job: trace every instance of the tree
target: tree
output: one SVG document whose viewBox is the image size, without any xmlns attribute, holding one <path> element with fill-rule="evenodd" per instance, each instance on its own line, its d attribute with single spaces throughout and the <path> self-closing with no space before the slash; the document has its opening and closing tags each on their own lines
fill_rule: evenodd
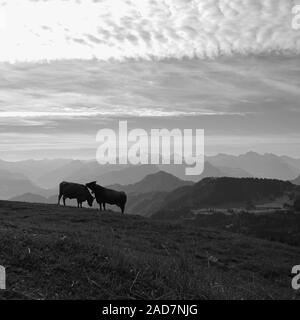
<svg viewBox="0 0 300 320">
<path fill-rule="evenodd" d="M 294 206 L 295 210 L 300 211 L 300 196 L 298 196 L 298 199 L 297 197 L 294 203 Z"/>
</svg>

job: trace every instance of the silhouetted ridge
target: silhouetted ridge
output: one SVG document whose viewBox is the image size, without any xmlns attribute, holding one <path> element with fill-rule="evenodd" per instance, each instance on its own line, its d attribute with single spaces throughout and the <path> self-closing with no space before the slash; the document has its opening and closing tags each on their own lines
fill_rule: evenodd
<svg viewBox="0 0 300 320">
<path fill-rule="evenodd" d="M 169 192 L 174 190 L 182 186 L 193 185 L 193 182 L 189 181 L 185 181 L 180 179 L 169 173 L 162 171 L 160 171 L 155 173 L 147 175 L 147 176 L 137 183 L 125 186 L 117 185 L 112 185 L 111 188 L 118 190 L 122 190 L 128 193 L 134 193 L 139 194 L 152 192 L 163 191 Z"/>
<path fill-rule="evenodd" d="M 159 217 L 168 212 L 168 214 L 173 211 L 180 211 L 184 213 L 188 212 L 193 209 L 209 208 L 221 206 L 244 206 L 248 203 L 252 202 L 256 203 L 263 200 L 272 200 L 283 195 L 285 192 L 293 190 L 295 187 L 292 183 L 279 180 L 269 179 L 247 178 L 234 178 L 223 177 L 219 178 L 206 178 L 192 186 L 180 188 L 167 195 L 160 211 L 159 211 L 152 216 Z"/>
</svg>

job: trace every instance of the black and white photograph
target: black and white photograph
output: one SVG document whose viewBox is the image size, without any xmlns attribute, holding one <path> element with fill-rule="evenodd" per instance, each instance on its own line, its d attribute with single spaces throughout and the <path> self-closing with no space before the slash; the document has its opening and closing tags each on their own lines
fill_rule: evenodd
<svg viewBox="0 0 300 320">
<path fill-rule="evenodd" d="M 98 302 L 98 316 L 133 318 L 139 316 L 175 315 L 183 318 L 199 315 L 200 301 L 215 300 L 299 300 L 300 293 L 300 0 L 0 0 L 0 300 L 20 300 L 92 300 Z M 142 301 L 150 302 L 143 310 L 135 306 Z"/>
</svg>

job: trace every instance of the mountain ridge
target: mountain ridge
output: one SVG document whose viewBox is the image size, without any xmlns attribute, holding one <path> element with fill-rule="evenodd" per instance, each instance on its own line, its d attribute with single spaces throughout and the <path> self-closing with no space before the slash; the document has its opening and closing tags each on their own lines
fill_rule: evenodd
<svg viewBox="0 0 300 320">
<path fill-rule="evenodd" d="M 269 153 L 261 154 L 251 151 L 237 156 L 224 154 L 220 154 L 213 156 L 206 157 L 207 161 L 216 166 L 224 166 L 243 169 L 254 177 L 261 178 L 275 179 L 286 180 L 291 180 L 295 178 L 300 173 L 298 169 L 293 166 L 285 161 L 282 157 Z"/>
<path fill-rule="evenodd" d="M 139 193 L 137 194 L 159 191 L 165 191 L 169 192 L 181 186 L 187 185 L 191 185 L 194 183 L 190 181 L 185 181 L 180 179 L 173 175 L 162 170 L 148 175 L 138 182 L 134 184 L 127 185 L 125 186 L 117 184 L 109 186 L 108 187 L 113 189 L 120 190 L 124 191 L 128 193 Z"/>
<path fill-rule="evenodd" d="M 179 188 L 169 193 L 165 198 L 160 209 L 151 216 L 155 218 L 172 218 L 172 215 L 178 214 L 187 215 L 194 210 L 198 210 L 204 208 L 217 208 L 220 206 L 224 208 L 243 207 L 245 208 L 251 204 L 251 206 L 260 203 L 270 202 L 275 199 L 284 195 L 288 192 L 295 191 L 300 192 L 291 182 L 272 179 L 246 178 L 232 178 L 223 177 L 219 178 L 206 178 L 191 186 Z"/>
</svg>

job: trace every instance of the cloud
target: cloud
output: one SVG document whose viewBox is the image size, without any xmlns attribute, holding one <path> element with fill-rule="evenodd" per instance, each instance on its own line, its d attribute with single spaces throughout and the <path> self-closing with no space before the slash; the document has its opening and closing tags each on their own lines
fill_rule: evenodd
<svg viewBox="0 0 300 320">
<path fill-rule="evenodd" d="M 251 112 L 251 110 L 231 110 L 228 105 L 248 95 L 250 90 L 240 87 L 240 79 L 232 77 L 231 81 L 222 81 L 225 76 L 224 72 L 215 70 L 220 64 L 194 61 L 188 61 L 164 62 L 132 61 L 124 63 L 92 61 L 62 61 L 43 64 L 0 64 L 0 119 L 2 123 L 14 118 L 26 120 L 27 124 L 31 125 L 33 119 L 44 124 L 46 120 L 55 119 L 93 118 L 144 117 L 155 118 L 178 117 L 203 115 L 237 115 Z M 239 85 L 238 91 L 235 82 Z"/>
<path fill-rule="evenodd" d="M 198 111 L 200 112 L 192 111 L 185 112 L 183 111 L 170 111 L 156 110 L 152 108 L 144 108 L 134 109 L 124 106 L 120 107 L 116 107 L 110 108 L 113 110 L 103 110 L 95 111 L 97 110 L 85 111 L 77 111 L 70 108 L 69 110 L 56 112 L 54 111 L 3 111 L 0 112 L 0 118 L 23 118 L 21 119 L 31 118 L 35 119 L 40 118 L 67 118 L 80 117 L 111 116 L 124 117 L 122 116 L 133 117 L 171 117 L 184 116 L 207 115 L 222 115 L 227 113 L 207 111 Z"/>
<path fill-rule="evenodd" d="M 266 131 L 273 133 L 285 129 L 298 131 L 298 124 L 291 125 L 291 118 L 298 121 L 300 114 L 298 105 L 300 93 L 297 89 L 300 85 L 299 73 L 300 69 L 298 58 L 278 57 L 234 58 L 221 58 L 213 61 L 196 60 L 104 62 L 100 61 L 58 61 L 44 64 L 38 63 L 0 64 L 0 130 L 15 130 L 16 123 L 22 126 L 20 130 L 25 130 L 24 127 L 34 126 L 35 131 L 40 123 L 39 129 L 50 127 L 70 128 L 72 122 L 74 130 L 92 130 L 96 132 L 99 125 L 106 121 L 128 118 L 144 125 L 143 118 L 152 125 L 157 120 L 167 124 L 175 122 L 177 126 L 188 128 L 193 122 L 202 127 L 207 127 L 213 131 L 222 130 L 227 135 L 235 126 L 250 132 L 260 119 L 261 132 Z M 288 119 L 283 125 L 274 126 L 276 120 Z M 200 124 L 199 118 L 205 119 Z M 186 117 L 189 123 L 183 122 Z M 95 126 L 90 125 L 95 120 Z M 9 129 L 4 125 L 9 123 Z"/>
<path fill-rule="evenodd" d="M 300 31 L 293 30 L 292 25 L 293 18 L 292 9 L 295 4 L 295 0 L 145 0 L 93 0 L 54 0 L 48 1 L 10 0 L 0 2 L 0 42 L 1 46 L 0 61 L 27 61 L 73 59 L 123 60 L 128 58 L 141 59 L 156 59 L 175 58 L 180 59 L 184 57 L 211 58 L 227 55 L 242 54 L 267 54 L 271 53 L 300 54 Z"/>
<path fill-rule="evenodd" d="M 22 157 L 37 157 L 65 155 L 75 157 L 83 156 L 81 148 L 89 148 L 89 157 L 93 157 L 97 146 L 95 140 L 97 132 L 102 128 L 117 128 L 119 119 L 128 120 L 129 127 L 148 130 L 155 128 L 205 129 L 206 137 L 206 150 L 211 153 L 226 152 L 240 153 L 250 149 L 294 155 L 300 157 L 299 151 L 300 119 L 299 101 L 300 69 L 298 57 L 268 56 L 270 57 L 247 57 L 221 58 L 213 60 L 185 59 L 181 60 L 108 62 L 67 60 L 47 63 L 20 63 L 14 64 L 0 63 L 0 149 L 5 156 L 10 155 L 11 159 Z M 76 149 L 72 154 L 56 151 L 59 146 L 63 150 Z M 29 150 L 41 150 L 46 148 L 51 153 L 37 152 L 32 154 Z"/>
</svg>

